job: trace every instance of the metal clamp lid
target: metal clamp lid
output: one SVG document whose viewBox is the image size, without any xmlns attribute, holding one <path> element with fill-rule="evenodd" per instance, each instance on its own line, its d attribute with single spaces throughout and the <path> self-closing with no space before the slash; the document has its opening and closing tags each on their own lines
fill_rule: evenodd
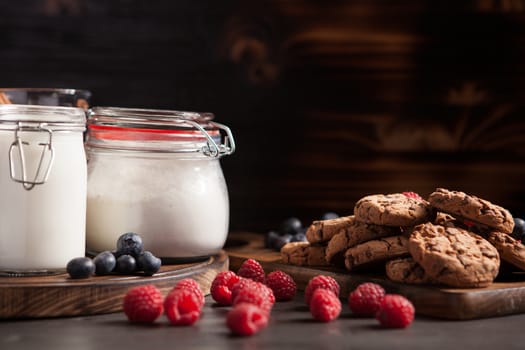
<svg viewBox="0 0 525 350">
<path fill-rule="evenodd" d="M 232 154 L 235 150 L 235 142 L 231 130 L 225 125 L 212 121 L 214 115 L 210 113 L 184 112 L 180 111 L 106 107 L 94 107 L 88 111 L 88 131 L 86 141 L 87 149 L 95 148 L 122 151 L 155 152 L 168 153 L 198 153 L 210 158 L 218 158 L 222 156 Z"/>
</svg>

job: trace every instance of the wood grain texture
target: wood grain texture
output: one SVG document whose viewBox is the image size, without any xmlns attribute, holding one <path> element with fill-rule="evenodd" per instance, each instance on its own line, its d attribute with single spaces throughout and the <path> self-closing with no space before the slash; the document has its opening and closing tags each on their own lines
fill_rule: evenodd
<svg viewBox="0 0 525 350">
<path fill-rule="evenodd" d="M 341 289 L 340 296 L 346 303 L 347 295 L 361 283 L 366 282 L 374 282 L 383 286 L 387 292 L 400 294 L 404 295 L 412 301 L 416 309 L 417 314 L 445 319 L 458 320 L 464 320 L 501 316 L 525 312 L 525 274 L 518 274 L 512 277 L 512 281 L 497 280 L 490 287 L 467 289 L 442 288 L 434 286 L 421 286 L 398 283 L 387 280 L 386 276 L 380 274 L 358 273 L 353 273 L 333 267 L 301 267 L 289 265 L 282 263 L 278 252 L 264 248 L 264 243 L 261 235 L 247 232 L 237 232 L 231 234 L 226 249 L 230 259 L 230 269 L 236 272 L 244 260 L 251 258 L 259 261 L 267 273 L 278 269 L 290 274 L 296 282 L 300 290 L 304 290 L 309 280 L 316 275 L 321 274 L 332 276 L 340 285 Z"/>
<path fill-rule="evenodd" d="M 92 105 L 177 109 L 215 112 L 218 121 L 230 126 L 239 145 L 235 154 L 222 160 L 231 199 L 231 229 L 260 232 L 274 228 L 285 218 L 294 214 L 308 222 L 331 210 L 347 215 L 356 201 L 364 195 L 412 190 L 426 196 L 437 187 L 463 190 L 504 206 L 517 216 L 525 216 L 525 137 L 525 44 L 525 0 L 419 1 L 386 2 L 379 0 L 366 0 L 329 2 L 272 0 L 177 1 L 101 0 L 1 0 L 0 26 L 2 86 L 48 86 L 86 88 L 93 92 Z"/>
<path fill-rule="evenodd" d="M 31 318 L 56 317 L 99 314 L 121 311 L 123 298 L 128 289 L 139 285 L 152 284 L 159 288 L 164 295 L 173 288 L 177 281 L 184 278 L 192 278 L 196 280 L 204 293 L 209 294 L 211 283 L 218 272 L 229 270 L 229 261 L 227 256 L 224 251 L 201 262 L 173 265 L 164 265 L 159 272 L 152 276 L 146 277 L 138 275 L 118 275 L 96 276 L 86 279 L 72 280 L 67 274 L 39 277 L 0 277 L 0 319 Z"/>
</svg>

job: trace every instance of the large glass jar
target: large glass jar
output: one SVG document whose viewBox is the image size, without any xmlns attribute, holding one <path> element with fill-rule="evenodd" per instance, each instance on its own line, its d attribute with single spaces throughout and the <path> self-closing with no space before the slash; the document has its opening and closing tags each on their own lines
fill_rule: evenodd
<svg viewBox="0 0 525 350">
<path fill-rule="evenodd" d="M 86 160 L 83 142 L 86 118 L 85 111 L 81 108 L 17 105 L 1 105 L 0 110 L 0 245 L 0 274 L 13 276 L 46 274 L 64 271 L 69 260 L 85 254 L 86 183 Z"/>
<path fill-rule="evenodd" d="M 132 109 L 108 107 L 95 107 L 89 111 L 86 144 L 88 160 L 87 227 L 87 250 L 92 253 L 114 249 L 118 237 L 125 232 L 134 232 L 141 235 L 146 249 L 165 260 L 184 261 L 203 258 L 214 254 L 221 250 L 227 237 L 229 222 L 229 202 L 227 188 L 219 160 L 223 156 L 231 154 L 234 150 L 234 140 L 229 128 L 213 121 L 213 114 L 159 110 Z"/>
</svg>

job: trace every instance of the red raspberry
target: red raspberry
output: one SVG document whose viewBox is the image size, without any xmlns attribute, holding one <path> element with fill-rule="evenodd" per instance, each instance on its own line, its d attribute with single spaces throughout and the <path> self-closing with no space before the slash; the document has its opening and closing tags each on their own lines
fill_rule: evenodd
<svg viewBox="0 0 525 350">
<path fill-rule="evenodd" d="M 251 279 L 258 282 L 265 283 L 265 273 L 260 263 L 255 260 L 251 259 L 246 259 L 242 264 L 237 272 L 238 276 Z"/>
<path fill-rule="evenodd" d="M 179 326 L 188 326 L 194 324 L 200 317 L 202 309 L 198 296 L 192 291 L 188 289 L 179 289 L 171 292 L 165 297 L 164 304 L 165 314 L 172 325 Z"/>
<path fill-rule="evenodd" d="M 268 313 L 257 306 L 249 303 L 239 303 L 230 310 L 227 315 L 226 322 L 228 327 L 234 334 L 244 336 L 249 336 L 256 333 L 267 326 L 268 322 Z"/>
<path fill-rule="evenodd" d="M 351 310 L 354 314 L 358 316 L 371 317 L 375 316 L 383 299 L 385 295 L 385 291 L 380 285 L 373 283 L 368 282 L 361 284 L 353 291 L 349 294 L 348 300 L 349 306 Z"/>
<path fill-rule="evenodd" d="M 475 225 L 476 224 L 472 221 L 464 219 L 463 222 L 463 223 L 467 228 L 468 230 L 472 229 Z"/>
<path fill-rule="evenodd" d="M 314 291 L 319 288 L 328 289 L 332 291 L 339 298 L 340 289 L 339 285 L 335 279 L 329 276 L 323 275 L 318 275 L 310 279 L 305 289 L 305 302 L 309 306 L 311 297 Z"/>
<path fill-rule="evenodd" d="M 315 320 L 325 322 L 329 322 L 336 319 L 340 314 L 342 307 L 341 302 L 337 296 L 330 290 L 321 288 L 317 288 L 312 295 L 311 300 L 309 305 L 310 311 Z"/>
<path fill-rule="evenodd" d="M 403 296 L 395 294 L 386 294 L 384 297 L 376 316 L 376 318 L 383 327 L 390 328 L 404 328 L 409 326 L 414 319 L 415 309 L 411 302 Z"/>
<path fill-rule="evenodd" d="M 211 286 L 210 291 L 212 297 L 218 304 L 223 305 L 231 305 L 232 301 L 231 292 L 233 287 L 241 278 L 232 271 L 222 271 L 217 274 L 212 282 Z"/>
<path fill-rule="evenodd" d="M 403 192 L 401 193 L 407 197 L 422 201 L 423 199 L 418 193 L 414 192 Z"/>
<path fill-rule="evenodd" d="M 276 300 L 281 301 L 291 300 L 295 296 L 297 289 L 296 283 L 292 277 L 288 274 L 279 270 L 277 270 L 270 273 L 266 276 L 266 285 L 272 290 Z"/>
<path fill-rule="evenodd" d="M 232 292 L 232 301 L 234 306 L 240 303 L 250 303 L 255 305 L 268 312 L 270 312 L 275 302 L 275 297 L 271 289 L 265 285 L 259 282 L 254 281 L 249 279 L 243 279 L 233 287 Z"/>
<path fill-rule="evenodd" d="M 141 286 L 138 286 L 131 289 L 125 294 L 123 302 L 123 309 L 130 322 L 150 323 L 154 322 L 163 312 L 163 297 L 159 289 L 152 285 L 145 285 Z"/>
<path fill-rule="evenodd" d="M 232 302 L 241 291 L 246 288 L 255 288 L 260 290 L 272 305 L 276 302 L 275 297 L 272 290 L 264 284 L 259 282 L 254 281 L 250 279 L 241 277 L 238 283 L 235 284 L 232 289 Z"/>
<path fill-rule="evenodd" d="M 177 282 L 172 291 L 183 289 L 186 289 L 191 291 L 195 293 L 199 300 L 201 305 L 200 304 L 201 308 L 203 306 L 205 302 L 205 298 L 203 293 L 199 285 L 194 279 L 190 278 L 186 278 Z"/>
</svg>

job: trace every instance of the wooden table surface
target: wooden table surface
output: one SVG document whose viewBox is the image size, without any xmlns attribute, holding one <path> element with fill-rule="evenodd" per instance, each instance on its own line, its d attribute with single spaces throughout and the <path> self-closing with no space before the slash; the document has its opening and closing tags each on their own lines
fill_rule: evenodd
<svg viewBox="0 0 525 350">
<path fill-rule="evenodd" d="M 55 350 L 114 349 L 140 350 L 147 349 L 251 349 L 405 349 L 478 349 L 523 349 L 525 314 L 468 321 L 450 321 L 418 317 L 408 329 L 390 330 L 379 328 L 375 320 L 354 318 L 345 304 L 340 318 L 330 323 L 314 322 L 303 303 L 303 295 L 297 295 L 293 301 L 277 303 L 272 311 L 269 326 L 256 335 L 244 338 L 231 336 L 225 324 L 225 317 L 228 307 L 216 307 L 208 295 L 201 319 L 192 327 L 170 327 L 165 318 L 160 319 L 155 326 L 140 326 L 128 324 L 124 313 L 50 319 L 7 321 L 0 321 L 0 348 L 4 350 L 51 349 Z"/>
</svg>

